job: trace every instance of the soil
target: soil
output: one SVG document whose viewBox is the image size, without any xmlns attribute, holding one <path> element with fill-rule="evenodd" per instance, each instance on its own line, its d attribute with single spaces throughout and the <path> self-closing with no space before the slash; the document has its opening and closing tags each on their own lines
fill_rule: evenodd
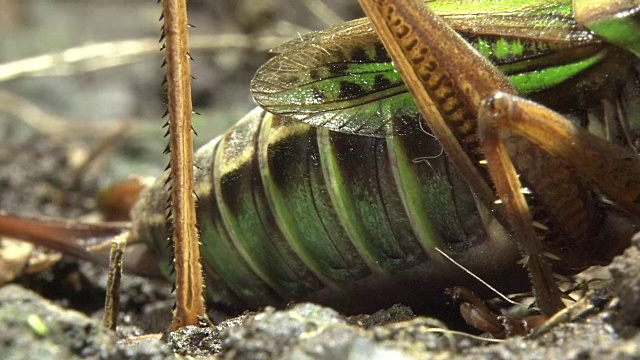
<svg viewBox="0 0 640 360">
<path fill-rule="evenodd" d="M 410 308 L 399 305 L 368 315 L 345 317 L 332 309 L 309 303 L 301 303 L 282 310 L 267 308 L 257 313 L 248 313 L 214 324 L 204 323 L 199 327 L 186 327 L 172 333 L 140 336 L 155 327 L 167 324 L 140 322 L 140 313 L 146 318 L 167 318 L 172 304 L 160 296 L 152 301 L 156 290 L 149 284 L 138 284 L 139 295 L 146 294 L 148 302 L 143 305 L 134 301 L 129 288 L 123 290 L 125 298 L 119 330 L 115 333 L 101 327 L 99 311 L 90 316 L 64 308 L 19 285 L 9 284 L 0 289 L 0 350 L 6 359 L 58 358 L 127 359 L 176 359 L 186 355 L 207 358 L 238 359 L 413 359 L 436 358 L 459 359 L 532 359 L 549 358 L 578 359 L 596 358 L 601 359 L 639 358 L 640 354 L 638 328 L 640 316 L 638 291 L 640 286 L 639 240 L 604 270 L 614 279 L 607 287 L 592 292 L 579 303 L 588 306 L 537 336 L 518 337 L 495 343 L 463 333 L 446 332 L 446 324 L 432 318 L 414 315 Z"/>
</svg>

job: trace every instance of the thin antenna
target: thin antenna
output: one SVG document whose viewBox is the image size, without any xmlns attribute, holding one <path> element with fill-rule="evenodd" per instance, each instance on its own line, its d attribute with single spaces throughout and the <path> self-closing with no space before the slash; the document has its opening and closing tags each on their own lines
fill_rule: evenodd
<svg viewBox="0 0 640 360">
<path fill-rule="evenodd" d="M 513 305 L 520 306 L 526 306 L 522 304 L 514 301 L 510 299 L 499 291 L 493 287 L 488 283 L 459 263 L 437 247 L 434 248 L 438 252 L 448 260 L 461 269 L 470 275 L 486 287 L 492 291 L 500 297 L 509 303 Z"/>
</svg>

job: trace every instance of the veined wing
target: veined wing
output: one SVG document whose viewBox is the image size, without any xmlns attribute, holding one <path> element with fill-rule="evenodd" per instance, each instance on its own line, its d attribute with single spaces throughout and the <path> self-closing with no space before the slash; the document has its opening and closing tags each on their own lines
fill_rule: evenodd
<svg viewBox="0 0 640 360">
<path fill-rule="evenodd" d="M 418 111 L 387 53 L 367 20 L 363 18 L 341 24 L 324 31 L 311 33 L 274 49 L 278 54 L 259 69 L 251 84 L 251 91 L 257 103 L 268 111 L 313 125 L 326 127 L 340 132 L 355 133 L 377 136 L 385 136 L 387 126 L 401 119 L 413 122 L 418 115 Z"/>
<path fill-rule="evenodd" d="M 367 19 L 361 18 L 340 24 L 323 31 L 308 33 L 271 51 L 278 54 L 259 69 L 250 85 L 255 101 L 266 110 L 293 120 L 342 132 L 381 137 L 415 132 L 418 125 L 419 112 L 390 59 Z M 571 2 L 566 0 L 518 1 L 492 1 L 482 0 L 448 1 L 438 0 L 425 3 L 444 18 L 478 51 L 490 60 L 508 76 L 519 92 L 525 94 L 547 89 L 578 74 L 601 59 L 600 41 L 587 30 L 579 26 L 572 17 Z"/>
</svg>

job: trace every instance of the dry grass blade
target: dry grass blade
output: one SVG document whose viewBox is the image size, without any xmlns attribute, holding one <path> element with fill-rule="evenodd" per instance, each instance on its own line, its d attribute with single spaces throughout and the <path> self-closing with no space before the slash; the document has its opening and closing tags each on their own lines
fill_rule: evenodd
<svg viewBox="0 0 640 360">
<path fill-rule="evenodd" d="M 11 80 L 27 76 L 63 76 L 89 72 L 143 61 L 157 56 L 157 39 L 143 38 L 139 39 L 116 41 L 85 45 L 70 48 L 60 52 L 53 52 L 18 60 L 0 65 L 0 82 Z M 257 50 L 264 51 L 274 47 L 291 38 L 289 37 L 266 36 L 255 39 L 243 34 L 225 34 L 223 35 L 206 35 L 194 36 L 190 43 L 191 51 L 197 50 L 208 51 L 237 48 L 257 48 Z"/>
</svg>

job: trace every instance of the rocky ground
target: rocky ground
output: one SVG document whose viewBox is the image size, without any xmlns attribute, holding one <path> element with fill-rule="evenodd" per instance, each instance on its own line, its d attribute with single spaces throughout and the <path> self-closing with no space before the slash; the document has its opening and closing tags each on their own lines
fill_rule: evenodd
<svg viewBox="0 0 640 360">
<path fill-rule="evenodd" d="M 205 358 L 239 359 L 521 359 L 561 358 L 566 359 L 631 359 L 640 357 L 640 336 L 638 330 L 640 315 L 640 250 L 637 242 L 605 269 L 614 279 L 610 286 L 590 294 L 581 304 L 588 304 L 589 310 L 534 337 L 520 337 L 498 342 L 490 342 L 463 334 L 444 331 L 446 325 L 436 319 L 413 315 L 411 309 L 400 305 L 369 315 L 346 317 L 332 309 L 309 303 L 297 304 L 281 311 L 269 308 L 257 313 L 248 313 L 223 321 L 217 325 L 205 324 L 201 327 L 187 327 L 173 333 L 141 336 L 146 332 L 127 314 L 121 320 L 120 329 L 115 333 L 100 327 L 99 313 L 89 316 L 75 310 L 66 309 L 19 285 L 6 285 L 0 289 L 0 350 L 5 359 L 87 358 L 96 359 L 173 359 L 185 356 L 201 356 Z M 127 307 L 135 302 L 125 288 L 124 314 L 143 312 L 148 320 L 155 315 L 165 319 L 170 309 L 170 302 L 160 300 L 145 303 L 142 309 L 132 310 Z M 150 290 L 151 285 L 138 284 L 139 288 Z"/>
</svg>

